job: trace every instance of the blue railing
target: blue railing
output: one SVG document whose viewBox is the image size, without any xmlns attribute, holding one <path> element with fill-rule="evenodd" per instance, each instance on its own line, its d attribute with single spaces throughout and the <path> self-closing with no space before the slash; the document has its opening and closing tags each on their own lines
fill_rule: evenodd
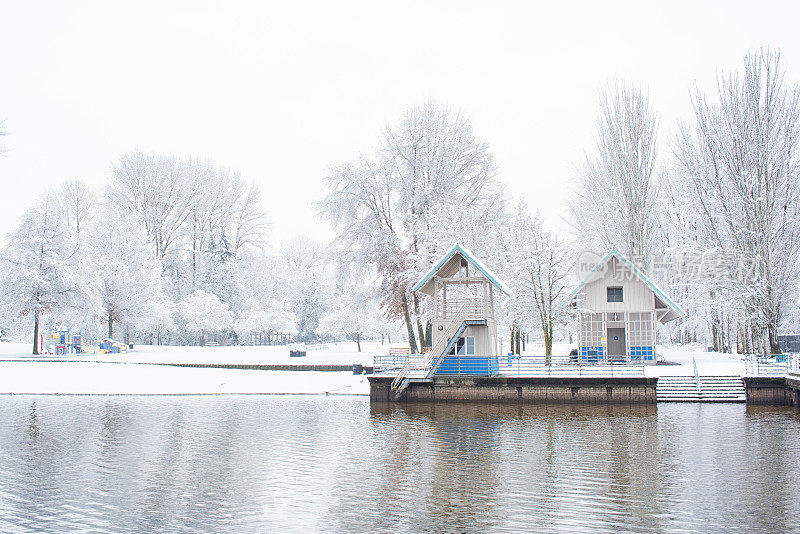
<svg viewBox="0 0 800 534">
<path fill-rule="evenodd" d="M 444 358 L 437 371 L 436 375 L 464 375 L 487 376 L 498 374 L 499 370 L 499 362 L 498 357 L 453 356 L 448 356 Z"/>
</svg>

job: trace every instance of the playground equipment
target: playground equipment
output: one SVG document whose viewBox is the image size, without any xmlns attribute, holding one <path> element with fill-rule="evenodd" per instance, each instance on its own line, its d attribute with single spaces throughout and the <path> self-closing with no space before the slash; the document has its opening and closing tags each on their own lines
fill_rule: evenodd
<svg viewBox="0 0 800 534">
<path fill-rule="evenodd" d="M 101 353 L 111 353 L 115 354 L 118 353 L 127 352 L 129 346 L 124 343 L 116 341 L 112 339 L 102 339 L 97 345 L 97 350 Z"/>
<path fill-rule="evenodd" d="M 85 353 L 85 347 L 83 341 L 83 336 L 81 332 L 74 334 L 67 327 L 60 327 L 49 334 L 51 344 L 47 345 L 45 351 L 50 354 L 61 355 Z M 45 347 L 43 334 L 40 339 L 40 347 Z"/>
<path fill-rule="evenodd" d="M 59 327 L 51 332 L 49 336 L 49 343 L 45 343 L 47 340 L 44 335 L 40 335 L 40 346 L 44 354 L 58 355 L 83 354 L 91 352 L 96 353 L 123 353 L 134 347 L 112 339 L 105 339 L 98 341 L 94 339 L 90 340 L 85 339 L 81 330 L 77 333 L 72 333 L 70 329 L 65 327 Z"/>
</svg>

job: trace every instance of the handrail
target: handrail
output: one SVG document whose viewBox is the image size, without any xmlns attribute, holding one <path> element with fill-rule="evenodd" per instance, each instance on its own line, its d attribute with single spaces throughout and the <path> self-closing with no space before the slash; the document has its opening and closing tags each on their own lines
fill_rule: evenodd
<svg viewBox="0 0 800 534">
<path fill-rule="evenodd" d="M 701 387 L 699 375 L 695 357 L 693 357 L 693 366 L 695 382 L 696 383 L 696 387 L 698 394 L 701 394 Z"/>
<path fill-rule="evenodd" d="M 800 355 L 792 354 L 787 357 L 788 374 L 796 375 L 800 374 Z"/>
<path fill-rule="evenodd" d="M 455 316 L 450 321 L 428 353 L 425 362 L 425 369 L 429 371 L 435 364 L 438 359 L 442 356 L 444 351 L 449 343 L 452 336 L 458 328 L 467 318 L 467 302 L 464 302 Z"/>
<path fill-rule="evenodd" d="M 438 358 L 445 349 L 449 341 L 448 335 L 452 336 L 452 334 L 455 330 L 465 319 L 464 315 L 466 310 L 467 302 L 464 302 L 457 313 L 450 322 L 427 354 L 424 355 L 424 365 L 418 369 L 425 370 L 430 370 Z M 391 387 L 392 391 L 397 391 L 403 382 L 408 378 L 411 371 L 419 368 L 412 367 L 412 359 L 410 356 L 406 363 L 398 373 L 392 382 Z"/>
<path fill-rule="evenodd" d="M 447 374 L 473 374 L 477 370 L 491 369 L 494 374 L 510 377 L 646 377 L 645 364 L 592 364 L 570 363 L 567 357 L 559 357 L 557 361 L 550 365 L 545 365 L 543 357 L 523 356 L 501 356 L 497 357 L 475 356 L 453 356 L 454 362 L 447 370 Z M 438 373 L 442 373 L 441 366 Z"/>
<path fill-rule="evenodd" d="M 797 374 L 797 355 L 785 355 L 784 361 L 779 361 L 773 360 L 773 355 L 758 355 L 754 354 L 745 356 L 745 376 L 785 376 L 789 374 Z"/>
<path fill-rule="evenodd" d="M 453 300 L 447 303 L 442 309 L 443 315 L 438 318 L 445 319 L 455 317 L 462 311 L 472 312 L 473 315 L 477 317 L 485 317 L 487 311 L 486 304 L 482 298 L 465 298 L 463 299 Z"/>
</svg>

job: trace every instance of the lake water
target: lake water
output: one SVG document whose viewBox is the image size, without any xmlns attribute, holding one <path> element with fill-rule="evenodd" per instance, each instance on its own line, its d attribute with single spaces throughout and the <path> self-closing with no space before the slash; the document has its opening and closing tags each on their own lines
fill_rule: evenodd
<svg viewBox="0 0 800 534">
<path fill-rule="evenodd" d="M 0 532 L 150 531 L 165 532 L 321 531 L 330 532 L 441 531 L 476 532 L 530 531 L 787 531 L 800 529 L 800 412 L 791 409 L 737 405 L 681 404 L 650 406 L 566 406 L 450 405 L 370 406 L 367 398 L 290 396 L 136 397 L 0 396 Z"/>
</svg>

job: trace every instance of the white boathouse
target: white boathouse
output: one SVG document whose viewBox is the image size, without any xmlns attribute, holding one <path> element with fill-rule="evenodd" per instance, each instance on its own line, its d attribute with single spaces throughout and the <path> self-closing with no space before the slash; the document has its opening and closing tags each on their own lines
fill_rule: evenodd
<svg viewBox="0 0 800 534">
<path fill-rule="evenodd" d="M 571 294 L 571 305 L 576 312 L 578 323 L 578 356 L 581 362 L 625 362 L 641 364 L 654 364 L 656 360 L 656 326 L 658 321 L 663 324 L 686 316 L 685 312 L 637 267 L 617 251 L 613 250 L 600 260 Z"/>
</svg>

